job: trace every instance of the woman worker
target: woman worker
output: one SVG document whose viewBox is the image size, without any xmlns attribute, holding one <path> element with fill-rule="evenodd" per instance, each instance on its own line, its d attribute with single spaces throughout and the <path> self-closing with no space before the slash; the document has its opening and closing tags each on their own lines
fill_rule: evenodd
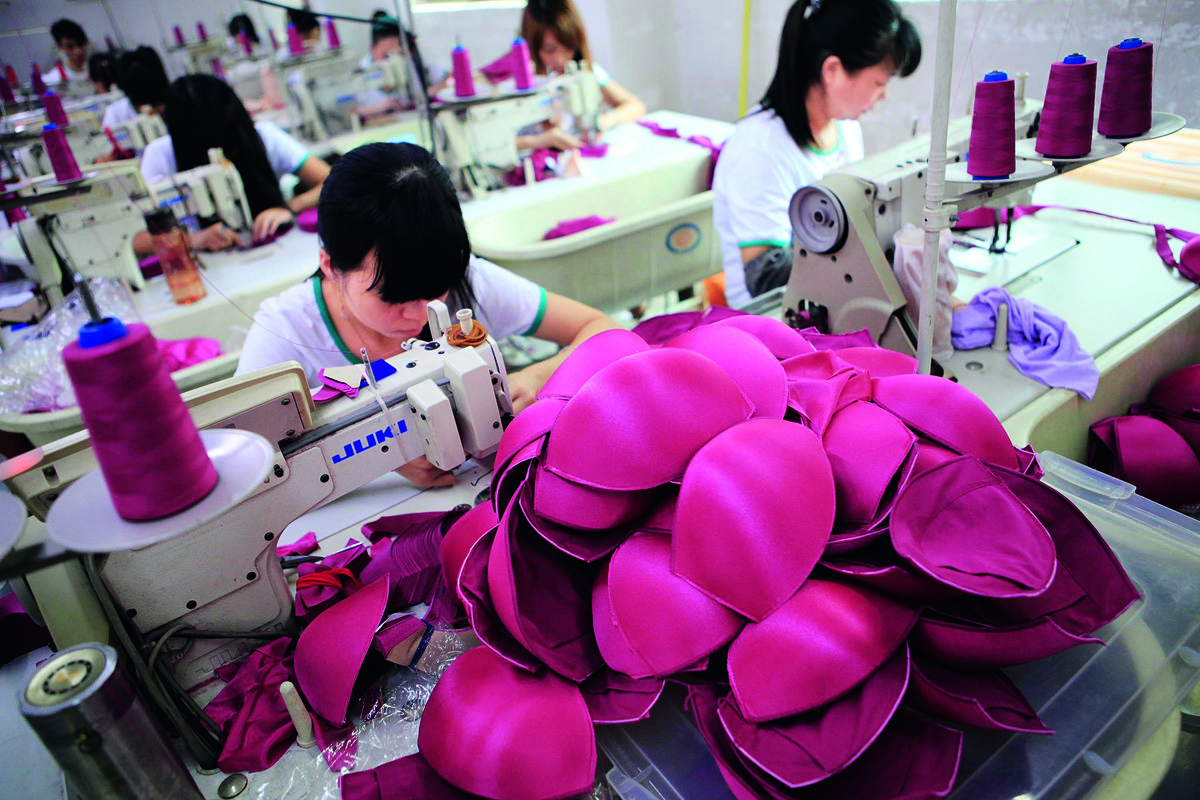
<svg viewBox="0 0 1200 800">
<path fill-rule="evenodd" d="M 361 363 L 360 348 L 365 347 L 372 360 L 395 356 L 409 339 L 428 336 L 426 307 L 432 299 L 444 300 L 452 312 L 469 306 L 496 340 L 520 333 L 556 342 L 564 348 L 557 356 L 509 376 L 513 404 L 518 411 L 532 403 L 538 391 L 573 347 L 596 333 L 619 326 L 604 314 L 578 302 L 562 297 L 483 259 L 473 256 L 459 202 L 447 170 L 417 145 L 378 143 L 361 146 L 338 159 L 327 179 L 318 204 L 318 232 L 322 246 L 317 276 L 262 303 L 244 344 L 237 371 L 241 374 L 293 359 L 303 366 L 310 387 L 320 385 L 319 371 L 326 366 Z M 442 485 L 454 482 L 422 458 L 400 470 L 403 475 L 416 483 Z"/>
<path fill-rule="evenodd" d="M 570 61 L 587 61 L 600 87 L 603 101 L 611 108 L 599 116 L 598 129 L 603 132 L 623 123 L 634 121 L 646 113 L 645 105 L 634 95 L 611 78 L 605 69 L 592 61 L 591 53 L 582 19 L 572 0 L 530 0 L 524 12 L 520 35 L 528 42 L 537 75 L 562 74 Z M 570 132 L 571 120 L 562 120 L 559 125 L 553 125 L 538 133 L 518 137 L 518 149 L 552 148 L 569 149 L 580 147 L 580 140 Z"/>
<path fill-rule="evenodd" d="M 209 163 L 208 149 L 221 148 L 240 175 L 253 219 L 254 239 L 263 239 L 276 233 L 280 226 L 292 222 L 295 213 L 315 207 L 329 169 L 329 164 L 309 154 L 302 144 L 270 122 L 254 123 L 233 90 L 223 81 L 209 75 L 188 75 L 173 82 L 167 91 L 163 116 L 169 134 L 148 144 L 142 157 L 141 172 L 147 184 L 167 179 L 177 172 L 189 170 Z M 223 249 L 237 242 L 233 235 L 219 223 L 192 235 L 192 247 L 199 249 Z M 285 203 L 278 179 L 288 173 L 296 174 L 305 190 Z M 135 236 L 134 247 L 139 255 L 153 252 L 149 233 Z"/>
<path fill-rule="evenodd" d="M 714 177 L 713 221 L 721 240 L 726 282 L 725 295 L 730 306 L 742 306 L 756 295 L 786 283 L 791 269 L 789 204 L 796 190 L 819 181 L 826 173 L 863 157 L 863 137 L 857 118 L 886 96 L 887 83 L 895 74 L 906 78 L 920 65 L 921 47 L 918 33 L 893 0 L 798 0 L 788 12 L 782 35 L 776 73 L 760 105 L 737 124 L 720 157 Z"/>
</svg>

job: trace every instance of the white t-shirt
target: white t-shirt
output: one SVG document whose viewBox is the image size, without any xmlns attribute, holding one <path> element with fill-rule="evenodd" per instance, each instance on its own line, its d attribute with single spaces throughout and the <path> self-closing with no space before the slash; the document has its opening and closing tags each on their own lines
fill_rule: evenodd
<svg viewBox="0 0 1200 800">
<path fill-rule="evenodd" d="M 320 387 L 319 371 L 325 367 L 360 363 L 359 354 L 350 352 L 338 334 L 323 300 L 319 278 L 315 277 L 263 302 L 255 315 L 254 323 L 245 340 L 237 369 L 239 375 L 291 360 L 298 361 L 303 367 L 310 387 Z M 468 279 L 476 300 L 475 315 L 488 329 L 490 335 L 497 340 L 514 335 L 532 335 L 541 325 L 546 311 L 547 295 L 544 288 L 482 258 L 471 256 Z"/>
<path fill-rule="evenodd" d="M 264 145 L 269 163 L 277 178 L 298 171 L 310 154 L 306 147 L 273 123 L 264 121 L 255 122 L 255 127 Z M 167 136 L 155 140 L 147 145 L 141 159 L 141 173 L 147 185 L 168 178 L 178 171 L 171 138 Z"/>
<path fill-rule="evenodd" d="M 715 172 L 713 212 L 714 224 L 720 238 L 726 279 L 725 296 L 731 306 L 741 306 L 751 299 L 746 283 L 740 248 L 752 246 L 787 247 L 791 241 L 789 206 L 793 195 L 801 188 L 818 182 L 825 174 L 864 157 L 862 129 L 857 121 L 837 121 L 838 143 L 830 150 L 822 151 L 810 146 L 800 147 L 788 132 L 782 119 L 771 110 L 751 114 L 736 124 L 734 132 L 724 146 Z"/>
<path fill-rule="evenodd" d="M 102 121 L 102 128 L 114 128 L 118 125 L 125 123 L 137 118 L 138 114 L 130 101 L 127 97 L 123 97 L 108 106 L 105 110 Z"/>
<path fill-rule="evenodd" d="M 86 65 L 83 70 L 79 71 L 74 70 L 66 61 L 63 61 L 63 66 L 67 74 L 68 82 L 73 83 L 86 82 L 90 77 Z M 63 80 L 56 65 L 43 72 L 43 80 L 47 86 L 52 86 L 57 85 Z"/>
</svg>

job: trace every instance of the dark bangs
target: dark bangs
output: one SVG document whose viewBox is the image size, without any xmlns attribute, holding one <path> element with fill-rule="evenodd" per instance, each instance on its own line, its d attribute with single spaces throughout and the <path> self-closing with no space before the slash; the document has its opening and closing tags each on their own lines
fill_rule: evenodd
<svg viewBox="0 0 1200 800">
<path fill-rule="evenodd" d="M 376 143 L 359 147 L 337 160 L 323 186 L 318 205 L 318 234 L 334 268 L 344 273 L 361 269 L 369 253 L 375 252 L 374 274 L 371 286 L 385 302 L 396 304 L 417 300 L 431 300 L 448 293 L 459 308 L 470 301 L 467 276 L 471 248 L 459 201 L 448 173 L 424 148 L 410 144 Z"/>
</svg>

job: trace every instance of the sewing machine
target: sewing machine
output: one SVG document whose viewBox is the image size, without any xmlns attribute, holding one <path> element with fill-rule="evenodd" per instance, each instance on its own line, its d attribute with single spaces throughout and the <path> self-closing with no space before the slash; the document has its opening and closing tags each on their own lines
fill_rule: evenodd
<svg viewBox="0 0 1200 800">
<path fill-rule="evenodd" d="M 359 69 L 359 56 L 337 51 L 328 51 L 293 59 L 283 64 L 281 69 L 289 108 L 297 120 L 300 131 L 311 141 L 323 141 L 333 134 L 348 130 L 357 130 L 359 123 L 355 111 L 358 106 L 358 94 L 364 89 L 363 76 L 376 74 L 374 69 L 364 72 Z M 396 80 L 389 66 L 386 80 Z M 384 81 L 384 75 L 380 73 L 377 80 Z"/>
<path fill-rule="evenodd" d="M 198 225 L 204 227 L 218 220 L 234 231 L 248 231 L 254 223 L 240 175 L 231 162 L 227 161 L 219 148 L 209 150 L 210 163 L 193 169 L 177 173 L 148 187 L 153 207 L 170 206 L 182 209 L 176 213 L 177 218 L 195 217 Z"/>
<path fill-rule="evenodd" d="M 112 133 L 122 148 L 140 153 L 144 150 L 147 144 L 154 140 L 168 135 L 164 121 L 159 115 L 150 115 L 142 113 L 133 119 L 116 125 L 112 127 Z"/>
<path fill-rule="evenodd" d="M 273 454 L 261 484 L 245 500 L 217 518 L 151 546 L 108 554 L 98 572 L 117 606 L 149 640 L 182 623 L 201 630 L 282 631 L 292 619 L 293 600 L 275 553 L 279 535 L 290 522 L 423 455 L 441 469 L 453 469 L 469 458 L 485 458 L 495 452 L 503 431 L 501 417 L 512 412 L 504 363 L 496 342 L 489 337 L 474 347 L 449 345 L 450 317 L 444 304 L 434 301 L 428 306 L 432 342 L 415 342 L 410 349 L 388 360 L 397 372 L 378 381 L 379 398 L 367 387 L 355 399 L 343 398 L 315 407 L 302 371 L 292 362 L 189 392 L 184 397 L 199 428 L 248 430 L 261 436 Z M 48 520 L 53 550 L 54 504 L 73 482 L 95 469 L 96 461 L 84 431 L 10 461 L 5 481 L 36 517 Z M 80 609 L 96 605 L 77 572 L 35 585 L 34 596 L 59 647 L 82 641 L 107 641 L 107 630 L 80 628 Z M 167 651 L 177 678 L 187 690 L 206 682 L 216 668 L 239 658 L 255 646 L 251 640 L 202 640 Z"/>
<path fill-rule="evenodd" d="M 54 174 L 42 141 L 42 129 L 46 122 L 45 112 L 40 107 L 35 109 L 8 116 L 0 127 L 0 143 L 4 148 L 9 164 L 5 180 L 10 182 Z M 100 156 L 111 152 L 111 146 L 99 123 L 99 113 L 94 107 L 75 104 L 68 110 L 65 102 L 69 124 L 64 130 L 67 141 L 81 166 L 92 163 Z"/>
<path fill-rule="evenodd" d="M 445 139 L 441 159 L 464 191 L 477 198 L 502 185 L 494 174 L 522 166 L 516 142 L 519 132 L 529 126 L 556 120 L 565 113 L 575 116 L 584 139 L 598 131 L 598 120 L 602 99 L 599 86 L 592 71 L 572 61 L 563 75 L 537 80 L 533 90 L 511 94 L 481 95 L 469 98 L 443 98 L 447 101 L 433 108 Z"/>
<path fill-rule="evenodd" d="M 78 272 L 89 277 L 114 277 L 126 280 L 132 288 L 140 289 L 145 283 L 132 249 L 132 238 L 145 228 L 138 201 L 148 196 L 137 163 L 128 161 L 90 166 L 81 179 L 65 185 L 55 183 L 53 173 L 10 188 L 18 196 L 0 201 L 7 205 L 24 207 L 29 216 L 15 226 L 32 272 L 27 277 L 41 285 L 53 307 L 62 301 L 61 287 L 66 271 Z"/>
</svg>

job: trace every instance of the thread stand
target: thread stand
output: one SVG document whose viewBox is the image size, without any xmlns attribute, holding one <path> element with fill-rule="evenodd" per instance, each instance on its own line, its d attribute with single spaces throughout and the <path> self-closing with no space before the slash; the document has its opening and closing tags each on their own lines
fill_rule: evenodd
<svg viewBox="0 0 1200 800">
<path fill-rule="evenodd" d="M 1083 156 L 1075 157 L 1064 157 L 1050 156 L 1039 153 L 1036 149 L 1036 138 L 1019 139 L 1016 144 L 1016 155 L 1018 159 L 1049 162 L 1053 164 L 1066 164 L 1070 163 L 1083 164 L 1118 155 L 1124 150 L 1124 144 L 1120 141 L 1108 139 L 1104 137 L 1097 137 L 1093 139 L 1091 151 Z"/>
<path fill-rule="evenodd" d="M 1170 112 L 1154 111 L 1152 115 L 1151 128 L 1144 133 L 1137 136 L 1127 137 L 1101 137 L 1106 140 L 1124 145 L 1139 141 L 1151 140 L 1169 135 L 1182 129 L 1186 122 L 1183 117 Z"/>
</svg>

